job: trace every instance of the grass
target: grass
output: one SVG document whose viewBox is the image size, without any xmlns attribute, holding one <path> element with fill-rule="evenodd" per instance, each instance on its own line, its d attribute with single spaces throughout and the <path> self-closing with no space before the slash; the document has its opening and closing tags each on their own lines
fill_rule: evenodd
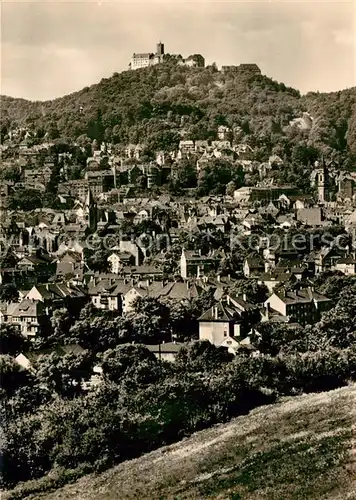
<svg viewBox="0 0 356 500">
<path fill-rule="evenodd" d="M 339 500 L 356 499 L 356 465 L 353 461 L 354 441 L 356 437 L 356 385 L 325 393 L 307 395 L 289 399 L 272 406 L 261 407 L 228 423 L 195 434 L 191 437 L 173 445 L 158 450 L 134 460 L 128 461 L 99 475 L 92 474 L 53 492 L 26 494 L 39 489 L 41 483 L 32 482 L 31 487 L 24 485 L 3 496 L 3 500 L 19 498 L 58 500 L 123 500 L 128 499 L 181 500 L 196 499 L 247 500 L 332 499 Z"/>
</svg>

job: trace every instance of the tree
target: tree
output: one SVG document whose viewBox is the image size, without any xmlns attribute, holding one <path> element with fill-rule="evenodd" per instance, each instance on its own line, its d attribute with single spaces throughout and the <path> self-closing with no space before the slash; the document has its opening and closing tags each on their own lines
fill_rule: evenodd
<svg viewBox="0 0 356 500">
<path fill-rule="evenodd" d="M 179 341 L 187 341 L 198 338 L 198 324 L 197 317 L 194 313 L 193 307 L 191 303 L 186 303 L 179 301 L 173 301 L 170 305 L 170 323 L 172 331 L 172 336 Z"/>
<path fill-rule="evenodd" d="M 268 322 L 259 324 L 257 328 L 258 332 L 257 336 L 254 332 L 251 337 L 251 342 L 261 353 L 268 354 L 272 356 L 277 356 L 282 351 L 287 351 L 296 346 L 296 344 L 305 334 L 301 326 L 291 326 L 287 324 L 275 324 Z"/>
<path fill-rule="evenodd" d="M 117 383 L 124 378 L 132 382 L 140 384 L 149 384 L 155 382 L 159 376 L 159 368 L 158 361 L 154 354 L 150 352 L 147 348 L 137 345 L 126 345 L 124 346 L 119 346 L 113 349 L 108 350 L 103 353 L 100 358 L 104 376 L 110 381 Z"/>
<path fill-rule="evenodd" d="M 21 387 L 29 385 L 32 378 L 31 374 L 27 371 L 22 368 L 11 356 L 7 354 L 8 355 L 0 355 L 0 378 L 1 382 L 0 393 L 2 393 L 9 397 L 12 395 Z"/>
<path fill-rule="evenodd" d="M 26 348 L 27 344 L 26 340 L 20 332 L 19 329 L 14 326 L 6 324 L 2 324 L 0 327 L 0 354 L 5 355 L 7 354 L 15 356 L 22 352 Z"/>
<path fill-rule="evenodd" d="M 18 299 L 19 294 L 18 293 L 18 288 L 14 285 L 10 283 L 8 283 L 0 286 L 0 300 L 4 302 L 16 302 Z"/>
<path fill-rule="evenodd" d="M 77 354 L 69 353 L 62 356 L 54 352 L 48 355 L 40 355 L 37 359 L 35 364 L 36 372 L 36 377 L 38 381 L 50 390 L 64 397 L 72 397 L 81 393 L 82 389 L 81 385 L 83 381 L 88 379 L 91 375 L 92 363 L 92 356 L 87 352 Z"/>
<path fill-rule="evenodd" d="M 107 260 L 108 257 L 110 252 L 109 250 L 101 249 L 99 249 L 91 255 L 88 259 L 88 265 L 90 269 L 94 271 L 107 272 L 109 267 L 109 264 Z"/>
<path fill-rule="evenodd" d="M 132 338 L 132 324 L 129 318 L 125 317 L 119 317 L 109 318 L 104 315 L 100 315 L 84 317 L 83 313 L 81 318 L 71 328 L 67 340 L 67 342 L 80 344 L 83 348 L 92 350 L 95 352 L 106 350 Z"/>
<path fill-rule="evenodd" d="M 13 210 L 21 210 L 30 211 L 43 206 L 42 195 L 41 197 L 41 192 L 33 189 L 21 189 L 16 191 L 16 193 L 9 197 L 9 208 Z"/>
<path fill-rule="evenodd" d="M 233 355 L 228 352 L 227 348 L 217 347 L 212 344 L 207 340 L 199 341 L 194 343 L 188 347 L 182 347 L 178 353 L 175 360 L 175 365 L 178 370 L 182 370 L 190 372 L 207 372 L 212 371 L 215 369 L 220 369 L 223 364 L 229 362 L 233 359 Z"/>
<path fill-rule="evenodd" d="M 149 343 L 160 342 L 169 338 L 170 337 L 169 312 L 169 308 L 154 298 L 150 297 L 138 297 L 133 304 L 133 312 L 128 315 L 128 318 L 132 325 L 132 337 L 136 342 Z"/>
<path fill-rule="evenodd" d="M 53 334 L 54 338 L 58 341 L 62 340 L 67 337 L 71 326 L 73 322 L 73 319 L 66 308 L 60 308 L 62 309 L 55 310 L 51 318 L 51 322 L 53 330 Z"/>
<path fill-rule="evenodd" d="M 268 291 L 265 285 L 258 284 L 257 280 L 253 279 L 238 279 L 234 284 L 230 292 L 240 297 L 246 295 L 247 301 L 254 303 L 261 303 L 267 300 L 268 295 Z"/>
</svg>

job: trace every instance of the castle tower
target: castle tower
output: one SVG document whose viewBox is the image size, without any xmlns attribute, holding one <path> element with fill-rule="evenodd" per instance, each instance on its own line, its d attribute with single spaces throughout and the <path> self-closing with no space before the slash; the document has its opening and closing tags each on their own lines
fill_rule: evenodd
<svg viewBox="0 0 356 500">
<path fill-rule="evenodd" d="M 164 45 L 161 41 L 157 44 L 157 48 L 156 55 L 161 56 L 165 55 L 164 54 Z"/>
</svg>

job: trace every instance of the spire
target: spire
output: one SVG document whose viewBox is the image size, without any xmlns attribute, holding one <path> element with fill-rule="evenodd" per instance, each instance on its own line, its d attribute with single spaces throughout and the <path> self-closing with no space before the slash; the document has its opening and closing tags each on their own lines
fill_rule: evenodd
<svg viewBox="0 0 356 500">
<path fill-rule="evenodd" d="M 88 190 L 85 203 L 85 207 L 91 207 L 95 204 L 91 189 L 89 187 Z"/>
</svg>

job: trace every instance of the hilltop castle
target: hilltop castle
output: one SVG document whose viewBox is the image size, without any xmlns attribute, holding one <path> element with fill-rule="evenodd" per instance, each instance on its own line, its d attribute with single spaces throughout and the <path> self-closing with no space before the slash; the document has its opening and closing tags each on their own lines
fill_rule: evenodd
<svg viewBox="0 0 356 500">
<path fill-rule="evenodd" d="M 129 64 L 129 68 L 133 70 L 147 67 L 158 64 L 163 62 L 164 52 L 164 44 L 160 42 L 157 45 L 156 53 L 134 53 Z"/>
<path fill-rule="evenodd" d="M 134 70 L 151 66 L 162 63 L 164 60 L 165 53 L 164 50 L 164 45 L 162 42 L 158 42 L 156 50 L 156 53 L 134 53 L 129 64 L 129 69 Z M 204 57 L 199 54 L 190 55 L 187 59 L 184 59 L 180 56 L 174 54 L 170 56 L 178 58 L 178 64 L 187 66 L 192 67 L 205 67 L 205 62 Z"/>
</svg>

